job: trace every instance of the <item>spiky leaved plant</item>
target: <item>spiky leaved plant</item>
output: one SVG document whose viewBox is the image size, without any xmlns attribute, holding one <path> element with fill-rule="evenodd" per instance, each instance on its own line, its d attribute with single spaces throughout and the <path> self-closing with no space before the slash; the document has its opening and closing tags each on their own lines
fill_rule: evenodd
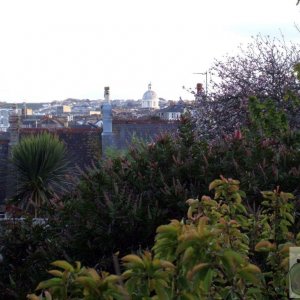
<svg viewBox="0 0 300 300">
<path fill-rule="evenodd" d="M 32 210 L 36 218 L 42 206 L 61 193 L 70 183 L 66 180 L 66 176 L 69 166 L 65 145 L 54 135 L 47 133 L 42 133 L 38 135 L 27 137 L 21 140 L 19 144 L 14 147 L 12 151 L 12 163 L 16 170 L 17 180 L 16 189 L 13 198 L 14 202 L 26 210 Z"/>
</svg>

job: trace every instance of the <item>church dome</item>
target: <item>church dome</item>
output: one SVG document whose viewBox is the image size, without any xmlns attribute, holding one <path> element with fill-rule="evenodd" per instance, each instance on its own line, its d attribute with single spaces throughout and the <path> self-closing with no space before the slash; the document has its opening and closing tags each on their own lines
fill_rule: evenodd
<svg viewBox="0 0 300 300">
<path fill-rule="evenodd" d="M 152 90 L 151 89 L 151 82 L 148 86 L 148 90 L 143 94 L 142 103 L 142 108 L 158 109 L 159 107 L 159 100 L 156 93 Z"/>
<path fill-rule="evenodd" d="M 143 96 L 142 100 L 149 100 L 156 99 L 157 97 L 157 96 L 156 92 L 152 91 L 153 90 L 149 90 L 145 92 Z"/>
</svg>

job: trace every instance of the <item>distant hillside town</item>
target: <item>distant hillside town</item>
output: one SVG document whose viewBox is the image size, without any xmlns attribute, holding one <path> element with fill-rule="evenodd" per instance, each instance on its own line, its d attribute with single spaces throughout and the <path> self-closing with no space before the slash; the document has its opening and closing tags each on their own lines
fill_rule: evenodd
<svg viewBox="0 0 300 300">
<path fill-rule="evenodd" d="M 49 103 L 17 103 L 17 112 L 20 117 L 20 128 L 63 128 L 86 127 L 101 127 L 101 106 L 105 100 L 92 100 L 86 99 L 80 100 L 71 98 L 61 101 L 53 101 Z M 193 101 L 173 100 L 167 100 L 158 97 L 155 91 L 152 90 L 152 85 L 148 84 L 148 89 L 139 100 L 118 100 L 120 99 L 111 100 L 113 119 L 116 120 L 158 119 L 170 121 L 174 121 L 179 120 L 182 113 L 188 108 L 192 109 Z M 7 132 L 9 127 L 9 116 L 13 109 L 11 103 L 0 102 L 0 132 Z"/>
<path fill-rule="evenodd" d="M 16 104 L 0 103 L 0 200 L 0 204 L 9 197 L 10 193 L 9 185 L 15 180 L 12 169 L 10 171 L 9 159 L 11 148 L 27 135 L 35 135 L 45 131 L 52 132 L 58 136 L 65 144 L 71 161 L 80 168 L 84 168 L 103 157 L 108 149 L 124 150 L 130 146 L 133 138 L 137 138 L 147 142 L 152 142 L 157 135 L 167 132 L 176 134 L 181 115 L 188 110 L 193 113 L 195 101 L 184 101 L 180 99 L 176 101 L 167 101 L 158 97 L 150 84 L 140 100 L 110 100 L 109 86 L 104 89 L 104 100 L 87 100 L 67 99 L 63 101 L 54 101 L 50 103 L 28 103 Z M 198 84 L 195 99 L 202 93 L 202 85 Z"/>
</svg>

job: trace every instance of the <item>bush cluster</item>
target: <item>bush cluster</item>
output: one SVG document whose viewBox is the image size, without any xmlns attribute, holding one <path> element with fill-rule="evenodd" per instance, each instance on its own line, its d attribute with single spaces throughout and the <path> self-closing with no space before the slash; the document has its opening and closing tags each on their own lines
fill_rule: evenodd
<svg viewBox="0 0 300 300">
<path fill-rule="evenodd" d="M 82 267 L 78 261 L 75 267 L 65 261 L 54 261 L 52 265 L 61 269 L 47 271 L 54 277 L 40 283 L 37 287 L 38 291 L 43 291 L 45 296 L 27 295 L 30 300 L 47 299 L 105 299 L 109 300 L 116 299 L 181 299 L 288 299 L 288 279 L 287 274 L 289 262 L 289 247 L 300 246 L 300 234 L 293 234 L 291 230 L 294 223 L 294 195 L 277 190 L 261 193 L 264 199 L 260 213 L 249 213 L 243 201 L 246 195 L 239 188 L 239 181 L 222 177 L 210 184 L 209 189 L 214 191 L 214 197 L 204 196 L 200 199 L 187 199 L 189 207 L 186 220 L 172 220 L 169 224 L 158 226 L 153 252 L 145 251 L 139 255 L 128 254 L 122 258 L 123 274 L 113 275 L 103 271 L 99 273 L 94 269 Z M 297 289 L 298 285 L 292 281 L 291 285 Z"/>
<path fill-rule="evenodd" d="M 65 195 L 56 205 L 55 210 L 49 210 L 46 231 L 33 226 L 15 227 L 14 240 L 9 232 L 4 230 L 1 235 L 1 252 L 3 256 L 1 279 L 2 285 L 10 289 L 3 288 L 2 292 L 5 297 L 9 294 L 12 299 L 24 298 L 24 290 L 16 288 L 23 285 L 30 292 L 40 280 L 40 273 L 32 266 L 39 265 L 41 270 L 57 257 L 71 261 L 80 261 L 85 265 L 92 266 L 99 270 L 113 271 L 112 254 L 118 252 L 122 255 L 144 249 L 150 249 L 154 246 L 155 229 L 169 220 L 180 219 L 184 216 L 186 207 L 185 200 L 191 198 L 197 199 L 201 195 L 210 193 L 208 187 L 210 182 L 221 175 L 241 179 L 240 185 L 247 195 L 247 210 L 255 213 L 260 210 L 263 199 L 260 190 L 275 190 L 278 186 L 283 190 L 298 195 L 300 179 L 300 137 L 299 132 L 290 131 L 287 126 L 283 131 L 271 123 L 262 122 L 266 117 L 259 117 L 264 109 L 256 108 L 256 117 L 250 127 L 212 142 L 202 141 L 196 138 L 194 123 L 189 116 L 184 116 L 177 136 L 160 135 L 154 143 L 146 144 L 136 141 L 124 155 L 113 157 L 100 162 L 82 172 L 80 182 L 75 190 Z M 296 209 L 295 220 L 293 230 L 298 232 L 299 220 Z M 285 122 L 280 118 L 269 118 L 278 122 Z M 16 247 L 16 243 L 22 244 L 22 250 Z M 36 249 L 42 249 L 39 255 L 35 255 Z M 271 126 L 276 129 L 267 130 Z"/>
<path fill-rule="evenodd" d="M 46 290 L 39 298 L 54 299 L 127 299 L 129 295 L 133 299 L 244 299 L 285 299 L 287 294 L 286 283 L 287 254 L 290 245 L 298 245 L 300 224 L 298 197 L 300 193 L 300 133 L 297 129 L 299 118 L 299 63 L 295 67 L 295 73 L 287 76 L 292 66 L 288 63 L 285 75 L 287 84 L 279 83 L 274 85 L 280 92 L 273 94 L 274 83 L 263 88 L 260 94 L 253 89 L 265 73 L 254 72 L 258 76 L 248 89 L 238 87 L 234 80 L 227 86 L 225 98 L 221 95 L 222 101 L 200 103 L 199 112 L 201 119 L 195 120 L 188 114 L 182 117 L 180 129 L 172 135 L 164 134 L 148 145 L 135 139 L 126 153 L 114 155 L 82 171 L 75 188 L 65 193 L 63 197 L 56 192 L 69 189 L 71 180 L 61 181 L 67 177 L 60 172 L 65 163 L 58 163 L 56 151 L 47 151 L 51 137 L 40 137 L 44 150 L 36 153 L 36 141 L 34 137 L 23 143 L 24 149 L 19 154 L 15 148 L 13 157 L 22 177 L 22 190 L 16 190 L 16 204 L 22 200 L 25 208 L 31 206 L 31 211 L 46 218 L 43 223 L 37 224 L 30 218 L 18 223 L 13 221 L 0 225 L 0 299 L 22 299 L 38 285 L 38 290 Z M 56 261 L 52 264 L 61 269 L 48 271 L 55 277 L 37 284 L 47 276 L 43 272 L 51 261 Z M 55 168 L 41 173 L 40 166 L 46 165 L 45 152 Z M 121 274 L 110 275 L 117 266 L 116 256 L 122 257 Z M 263 47 L 269 53 L 280 53 L 267 41 Z M 236 76 L 235 68 L 229 65 L 227 71 Z M 186 199 L 190 209 L 185 217 Z M 66 261 L 81 261 L 74 266 Z M 241 110 L 245 96 L 248 104 Z M 39 299 L 36 295 L 31 294 L 30 299 Z M 55 145 L 63 149 L 58 139 Z M 225 178 L 240 178 L 239 182 Z M 238 88 L 235 96 L 231 88 Z M 80 263 L 93 267 L 89 268 L 82 267 Z M 255 93 L 258 97 L 247 98 Z"/>
</svg>

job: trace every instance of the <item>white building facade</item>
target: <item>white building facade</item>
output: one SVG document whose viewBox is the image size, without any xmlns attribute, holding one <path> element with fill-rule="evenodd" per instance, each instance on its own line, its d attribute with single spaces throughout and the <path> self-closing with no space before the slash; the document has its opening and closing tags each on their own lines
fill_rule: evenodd
<svg viewBox="0 0 300 300">
<path fill-rule="evenodd" d="M 7 109 L 0 109 L 0 131 L 2 131 L 6 132 L 9 126 L 9 110 Z"/>
<path fill-rule="evenodd" d="M 178 105 L 172 105 L 166 108 L 157 111 L 157 115 L 161 118 L 160 119 L 171 121 L 176 121 L 180 120 L 182 114 L 186 112 L 185 106 L 181 104 L 176 104 Z"/>
</svg>

